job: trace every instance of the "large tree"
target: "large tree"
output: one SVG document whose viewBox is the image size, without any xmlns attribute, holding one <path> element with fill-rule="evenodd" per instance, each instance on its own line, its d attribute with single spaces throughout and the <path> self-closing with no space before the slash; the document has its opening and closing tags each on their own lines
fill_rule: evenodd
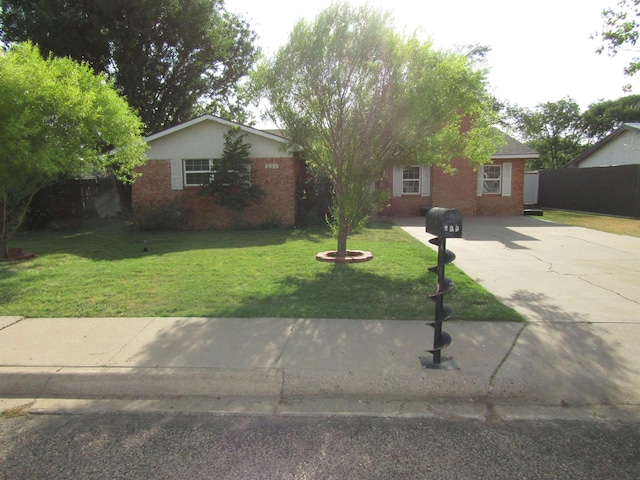
<svg viewBox="0 0 640 480">
<path fill-rule="evenodd" d="M 625 123 L 640 123 L 640 95 L 629 95 L 613 100 L 608 100 L 595 103 L 590 105 L 582 115 L 582 120 L 584 132 L 591 142 L 595 142 L 601 139 Z"/>
<path fill-rule="evenodd" d="M 255 35 L 241 18 L 226 11 L 222 0 L 1 0 L 2 39 L 6 42 L 29 40 L 40 45 L 43 55 L 53 54 L 87 62 L 98 72 L 105 72 L 141 116 L 148 135 L 186 120 L 203 111 L 239 118 L 243 112 L 237 94 L 238 83 L 248 73 L 256 59 Z"/>
<path fill-rule="evenodd" d="M 81 65 L 71 59 L 50 57 L 44 59 L 37 48 L 29 44 L 15 44 L 7 51 L 0 52 L 0 162 L 0 258 L 7 258 L 8 242 L 21 225 L 34 195 L 42 188 L 74 175 L 109 170 L 121 179 L 129 178 L 132 170 L 146 160 L 141 121 L 104 75 L 95 75 L 87 65 Z"/>
<path fill-rule="evenodd" d="M 588 147 L 584 136 L 582 119 L 579 106 L 572 98 L 565 98 L 555 102 L 548 102 L 539 104 L 533 109 L 511 106 L 507 108 L 512 126 L 527 145 L 538 151 L 540 155 L 539 159 L 528 163 L 527 168 L 534 169 L 553 169 L 562 168 Z"/>
<path fill-rule="evenodd" d="M 257 78 L 270 105 L 269 115 L 282 127 L 293 148 L 299 149 L 319 174 L 329 179 L 333 185 L 334 195 L 330 221 L 337 236 L 337 258 L 346 256 L 349 233 L 380 207 L 387 195 L 371 186 L 381 179 L 389 166 L 418 164 L 447 165 L 454 157 L 464 157 L 477 164 L 486 162 L 499 143 L 499 134 L 489 126 L 493 120 L 483 71 L 474 68 L 473 60 L 465 54 L 438 51 L 414 38 L 403 39 L 391 28 L 389 15 L 367 7 L 353 7 L 344 3 L 333 5 L 319 14 L 313 22 L 301 21 L 295 25 L 287 44 L 278 51 L 274 58 L 261 65 Z"/>
</svg>

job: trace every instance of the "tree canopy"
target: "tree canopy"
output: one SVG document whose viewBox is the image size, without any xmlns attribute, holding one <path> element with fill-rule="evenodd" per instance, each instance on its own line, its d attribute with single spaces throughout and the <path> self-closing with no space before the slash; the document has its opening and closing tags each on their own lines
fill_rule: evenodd
<svg viewBox="0 0 640 480">
<path fill-rule="evenodd" d="M 613 100 L 608 100 L 595 103 L 590 105 L 582 115 L 582 121 L 585 135 L 589 140 L 592 143 L 601 139 L 625 123 L 640 123 L 640 95 L 629 95 Z"/>
<path fill-rule="evenodd" d="M 256 77 L 270 105 L 268 115 L 283 129 L 292 146 L 303 154 L 306 160 L 331 181 L 335 193 L 330 219 L 337 235 L 337 257 L 345 256 L 348 234 L 379 208 L 388 197 L 385 193 L 372 187 L 391 166 L 419 164 L 447 165 L 452 158 L 463 157 L 476 164 L 484 163 L 495 152 L 501 136 L 491 126 L 494 120 L 485 81 L 485 72 L 475 68 L 472 58 L 461 53 L 438 51 L 414 37 L 404 39 L 392 29 L 389 15 L 368 7 L 353 7 L 345 3 L 338 3 L 321 12 L 313 22 L 301 21 L 296 24 L 286 45 L 271 59 L 262 64 Z"/>
<path fill-rule="evenodd" d="M 638 40 L 640 33 L 640 24 L 638 20 L 640 17 L 640 0 L 619 0 L 616 7 L 605 9 L 602 13 L 604 24 L 602 31 L 595 36 L 602 38 L 603 44 L 595 51 L 600 54 L 606 51 L 613 56 L 625 48 L 633 48 Z M 640 69 L 640 57 L 635 55 L 624 70 L 624 73 L 629 76 L 635 75 Z"/>
<path fill-rule="evenodd" d="M 540 103 L 532 109 L 509 105 L 500 107 L 505 113 L 505 122 L 525 143 L 539 152 L 541 158 L 527 162 L 527 169 L 556 169 L 564 167 L 591 146 L 625 123 L 640 123 L 640 95 L 629 95 L 613 100 L 605 100 L 591 104 L 583 113 L 576 101 L 569 97 L 553 102 Z"/>
<path fill-rule="evenodd" d="M 561 168 L 585 150 L 586 145 L 580 108 L 576 101 L 568 97 L 556 102 L 547 102 L 539 104 L 533 109 L 515 107 L 508 107 L 508 113 L 513 127 L 526 144 L 538 151 L 540 158 L 528 163 L 527 168 L 534 169 L 546 168 L 551 169 Z"/>
<path fill-rule="evenodd" d="M 21 225 L 32 198 L 42 188 L 74 175 L 108 170 L 121 179 L 127 179 L 135 167 L 144 163 L 146 146 L 141 135 L 143 129 L 141 121 L 104 75 L 95 75 L 87 65 L 81 65 L 68 58 L 42 57 L 38 48 L 30 44 L 15 44 L 8 50 L 0 53 L 0 156 L 0 207 L 2 224 L 0 231 L 0 257 L 6 258 L 8 241 Z"/>
<path fill-rule="evenodd" d="M 242 120 L 243 107 L 236 90 L 241 79 L 248 74 L 256 59 L 255 35 L 241 18 L 225 10 L 221 0 L 49 0 L 0 0 L 3 42 L 28 40 L 39 45 L 45 58 L 49 53 L 86 62 L 97 72 L 105 72 L 141 116 L 148 135 L 187 120 L 204 111 Z"/>
</svg>

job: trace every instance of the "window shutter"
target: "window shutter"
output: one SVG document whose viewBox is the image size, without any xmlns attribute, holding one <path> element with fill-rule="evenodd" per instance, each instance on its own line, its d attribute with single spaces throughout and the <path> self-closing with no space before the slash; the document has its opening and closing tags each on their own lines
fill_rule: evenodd
<svg viewBox="0 0 640 480">
<path fill-rule="evenodd" d="M 430 196 L 431 174 L 431 165 L 423 165 L 421 170 L 421 196 Z"/>
<path fill-rule="evenodd" d="M 480 166 L 478 169 L 477 186 L 477 195 L 478 197 L 482 196 L 483 190 L 484 170 L 484 166 Z"/>
<path fill-rule="evenodd" d="M 171 186 L 172 190 L 183 190 L 183 174 L 182 159 L 171 159 Z"/>
<path fill-rule="evenodd" d="M 402 195 L 403 175 L 403 167 L 393 167 L 393 180 L 392 178 L 393 185 L 393 196 L 398 197 Z"/>
<path fill-rule="evenodd" d="M 511 196 L 511 179 L 512 163 L 504 163 L 502 170 L 502 196 Z"/>
</svg>

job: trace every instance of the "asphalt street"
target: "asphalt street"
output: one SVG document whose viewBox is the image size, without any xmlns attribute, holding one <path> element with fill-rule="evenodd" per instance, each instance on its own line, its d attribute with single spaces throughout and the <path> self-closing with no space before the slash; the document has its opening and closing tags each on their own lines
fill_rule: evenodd
<svg viewBox="0 0 640 480">
<path fill-rule="evenodd" d="M 479 479 L 483 478 L 500 479 L 592 479 L 596 478 L 637 479 L 640 473 L 640 425 L 614 422 L 538 421 L 481 421 L 465 419 L 390 419 L 359 417 L 298 417 L 127 414 L 115 414 L 23 416 L 0 421 L 0 478 L 17 480 L 58 479 L 298 479 Z"/>
</svg>

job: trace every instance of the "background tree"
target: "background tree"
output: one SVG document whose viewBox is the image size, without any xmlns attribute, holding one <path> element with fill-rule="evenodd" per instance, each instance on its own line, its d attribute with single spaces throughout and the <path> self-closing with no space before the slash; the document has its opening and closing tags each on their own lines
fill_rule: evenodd
<svg viewBox="0 0 640 480">
<path fill-rule="evenodd" d="M 389 25 L 389 16 L 368 7 L 355 8 L 343 3 L 334 5 L 320 13 L 314 22 L 300 21 L 294 28 L 286 45 L 279 50 L 273 59 L 261 65 L 256 78 L 271 106 L 268 114 L 284 129 L 292 147 L 298 149 L 318 173 L 331 181 L 334 193 L 330 222 L 337 236 L 337 258 L 347 254 L 347 239 L 351 231 L 363 223 L 368 215 L 380 209 L 388 194 L 372 188 L 389 166 L 418 164 L 447 165 L 451 158 L 465 157 L 476 163 L 486 162 L 497 146 L 499 134 L 490 128 L 493 118 L 485 86 L 485 73 L 474 69 L 472 60 L 467 56 L 450 52 L 440 52 L 414 38 L 403 40 Z M 471 128 L 462 128 L 466 119 Z"/>
<path fill-rule="evenodd" d="M 221 158 L 214 161 L 210 183 L 202 186 L 202 192 L 215 196 L 218 205 L 228 208 L 236 213 L 242 212 L 252 203 L 259 201 L 264 195 L 264 190 L 256 184 L 255 177 L 251 169 L 250 145 L 244 141 L 246 134 L 241 134 L 239 127 L 234 127 L 224 134 L 225 143 Z"/>
<path fill-rule="evenodd" d="M 40 45 L 43 53 L 85 61 L 97 72 L 105 72 L 140 115 L 145 125 L 146 133 L 151 134 L 189 119 L 202 111 L 237 118 L 243 111 L 243 101 L 236 95 L 239 82 L 249 72 L 257 57 L 255 35 L 241 18 L 225 11 L 222 0 L 1 0 L 2 40 L 6 42 L 30 40 Z"/>
<path fill-rule="evenodd" d="M 602 12 L 602 16 L 605 23 L 601 32 L 595 35 L 595 37 L 600 37 L 604 43 L 595 51 L 601 55 L 607 50 L 612 57 L 625 48 L 634 48 L 639 37 L 639 26 L 638 19 L 640 16 L 640 0 L 620 0 L 615 8 L 610 8 L 606 9 Z M 632 59 L 624 70 L 625 75 L 632 76 L 640 70 L 640 58 L 636 56 Z M 630 89 L 630 86 L 625 86 L 626 90 Z"/>
<path fill-rule="evenodd" d="M 589 139 L 590 143 L 594 143 L 607 135 L 620 126 L 625 123 L 636 123 L 640 122 L 640 95 L 631 95 L 612 100 L 603 101 L 590 105 L 586 111 L 582 113 L 582 120 L 584 133 Z"/>
<path fill-rule="evenodd" d="M 37 47 L 27 44 L 15 44 L 8 51 L 0 52 L 0 166 L 0 207 L 2 224 L 0 230 L 0 257 L 7 258 L 8 242 L 23 222 L 33 196 L 42 188 L 74 175 L 110 169 L 120 179 L 128 179 L 133 168 L 144 163 L 146 145 L 142 138 L 142 123 L 104 75 L 95 75 L 87 65 L 80 65 L 72 60 L 52 57 L 43 59 Z"/>
<path fill-rule="evenodd" d="M 588 147 L 584 137 L 582 119 L 579 106 L 572 98 L 565 98 L 556 102 L 549 102 L 538 104 L 534 109 L 522 108 L 515 106 L 507 107 L 512 127 L 526 144 L 538 151 L 540 158 L 527 163 L 527 169 L 555 169 L 563 167 L 581 153 Z"/>
</svg>

